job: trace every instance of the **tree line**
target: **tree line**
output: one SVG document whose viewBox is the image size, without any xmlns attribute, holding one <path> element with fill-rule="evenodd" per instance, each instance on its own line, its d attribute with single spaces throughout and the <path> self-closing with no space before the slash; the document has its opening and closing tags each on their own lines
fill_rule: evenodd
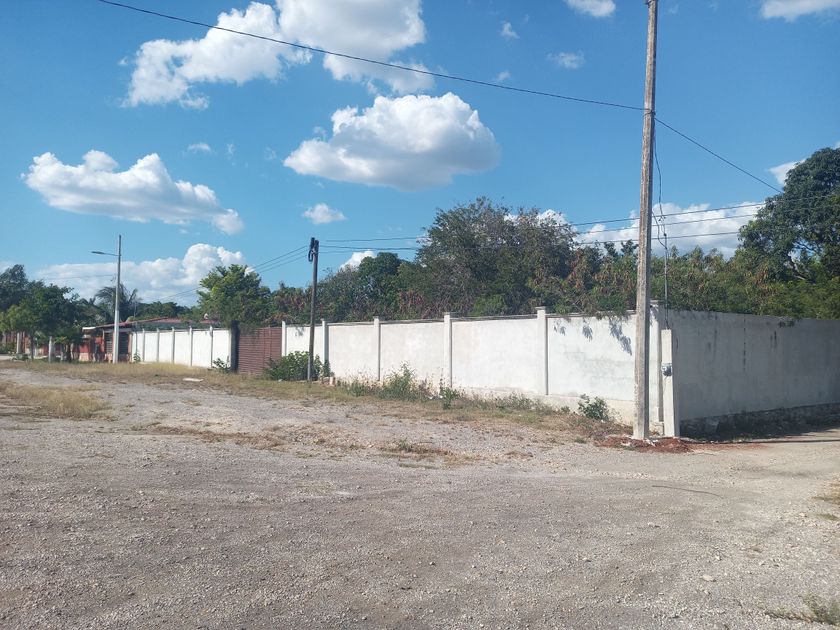
<svg viewBox="0 0 840 630">
<path fill-rule="evenodd" d="M 331 321 L 368 320 L 376 316 L 388 319 L 439 318 L 444 311 L 470 316 L 527 314 L 539 305 L 560 313 L 620 312 L 634 308 L 637 250 L 636 243 L 581 244 L 571 226 L 534 208 L 514 208 L 482 198 L 437 212 L 412 261 L 386 251 L 362 260 L 358 266 L 338 269 L 319 282 L 316 318 Z M 716 251 L 667 252 L 667 306 L 672 309 L 700 310 L 795 317 L 840 318 L 840 149 L 821 149 L 789 172 L 783 192 L 768 199 L 753 219 L 741 229 L 736 253 L 728 259 Z M 171 302 L 141 303 L 135 291 L 118 290 L 123 318 L 145 319 L 160 316 L 197 320 L 207 317 L 227 325 L 235 321 L 247 326 L 309 321 L 310 288 L 281 285 L 272 292 L 252 269 L 236 264 L 216 267 L 201 282 L 196 306 L 190 309 Z M 22 266 L 16 265 L 0 273 L 0 330 L 30 332 L 32 337 L 52 335 L 71 342 L 80 338 L 81 326 L 113 323 L 114 287 L 104 287 L 90 301 L 72 294 L 70 288 L 27 279 Z M 665 301 L 665 257 L 653 256 L 651 290 L 653 299 Z"/>
</svg>

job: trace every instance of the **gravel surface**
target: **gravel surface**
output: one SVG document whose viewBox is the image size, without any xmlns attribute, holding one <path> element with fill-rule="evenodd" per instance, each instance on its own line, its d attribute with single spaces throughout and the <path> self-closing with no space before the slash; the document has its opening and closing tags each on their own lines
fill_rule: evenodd
<svg viewBox="0 0 840 630">
<path fill-rule="evenodd" d="M 840 429 L 744 446 L 719 447 L 679 454 L 634 452 L 577 443 L 569 436 L 506 423 L 442 421 L 387 415 L 377 403 L 333 404 L 309 401 L 279 401 L 224 394 L 174 378 L 170 387 L 123 383 L 99 384 L 94 392 L 111 404 L 113 420 L 77 421 L 43 418 L 0 399 L 0 626 L 11 628 L 115 628 L 138 627 L 259 628 L 814 628 L 814 624 L 770 616 L 767 611 L 805 611 L 803 596 L 840 597 L 840 520 L 840 507 L 818 499 L 840 475 Z M 52 374 L 5 368 L 0 379 L 35 385 L 80 385 Z"/>
</svg>

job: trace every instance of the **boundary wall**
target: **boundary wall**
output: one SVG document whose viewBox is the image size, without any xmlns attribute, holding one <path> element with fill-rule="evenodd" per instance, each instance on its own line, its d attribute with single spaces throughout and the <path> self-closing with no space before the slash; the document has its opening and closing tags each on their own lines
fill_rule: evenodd
<svg viewBox="0 0 840 630">
<path fill-rule="evenodd" d="M 182 329 L 159 329 L 135 331 L 131 333 L 131 361 L 138 354 L 142 363 L 166 363 L 197 367 L 211 368 L 215 360 L 221 360 L 230 366 L 232 353 L 231 348 L 232 336 L 229 329 L 215 329 L 211 327 L 205 329 L 196 328 Z"/>
<path fill-rule="evenodd" d="M 635 317 L 633 313 L 610 317 L 566 316 L 550 314 L 540 307 L 535 315 L 473 318 L 453 317 L 448 313 L 440 320 L 388 321 L 376 318 L 371 322 L 333 323 L 322 322 L 315 327 L 315 355 L 329 362 L 332 373 L 341 380 L 356 378 L 380 382 L 406 364 L 421 379 L 437 390 L 438 384 L 481 396 L 526 395 L 558 407 L 564 405 L 576 410 L 581 395 L 603 398 L 622 421 L 632 420 L 634 393 L 634 349 Z M 650 394 L 651 418 L 654 427 L 662 428 L 664 383 L 660 368 L 660 325 L 658 309 L 654 308 L 651 326 Z M 297 351 L 308 351 L 309 325 L 283 324 L 283 355 Z"/>
<path fill-rule="evenodd" d="M 404 364 L 435 389 L 438 384 L 485 396 L 526 395 L 553 405 L 576 409 L 581 395 L 603 398 L 622 422 L 632 422 L 634 390 L 635 313 L 598 317 L 548 314 L 542 307 L 532 316 L 465 318 L 446 315 L 440 320 L 355 322 L 329 324 L 323 321 L 315 327 L 315 354 L 328 362 L 334 375 L 340 379 L 358 378 L 380 382 Z M 840 415 L 840 320 L 813 320 L 688 311 L 665 312 L 654 303 L 651 316 L 650 385 L 651 427 L 668 435 L 680 435 L 681 427 L 688 434 L 711 434 L 732 427 L 750 428 L 779 421 L 814 422 Z M 308 350 L 308 325 L 283 324 L 282 354 Z"/>
</svg>

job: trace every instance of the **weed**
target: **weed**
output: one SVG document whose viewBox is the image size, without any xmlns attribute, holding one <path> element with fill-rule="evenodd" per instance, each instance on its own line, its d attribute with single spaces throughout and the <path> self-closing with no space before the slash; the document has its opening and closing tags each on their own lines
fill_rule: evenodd
<svg viewBox="0 0 840 630">
<path fill-rule="evenodd" d="M 578 412 L 584 416 L 591 419 L 607 422 L 611 420 L 611 412 L 604 399 L 597 397 L 591 399 L 586 395 L 581 395 L 581 399 L 578 405 Z"/>
<path fill-rule="evenodd" d="M 376 386 L 362 380 L 354 378 L 349 384 L 344 385 L 348 392 L 354 396 L 359 397 L 376 393 L 377 388 Z"/>
<path fill-rule="evenodd" d="M 830 513 L 818 513 L 817 516 L 818 517 L 825 520 L 832 521 L 839 521 L 840 517 Z"/>
<path fill-rule="evenodd" d="M 441 401 L 443 409 L 451 409 L 453 401 L 459 397 L 459 393 L 456 389 L 446 386 L 441 383 L 439 391 Z"/>
<path fill-rule="evenodd" d="M 575 437 L 573 441 L 576 443 L 583 444 L 587 443 L 587 439 L 579 436 L 577 437 Z"/>
<path fill-rule="evenodd" d="M 414 373 L 407 364 L 403 364 L 399 370 L 387 376 L 378 392 L 380 398 L 392 400 L 419 401 L 431 398 L 429 388 L 426 383 L 417 381 Z"/>
<path fill-rule="evenodd" d="M 840 506 L 840 481 L 836 481 L 830 485 L 828 494 L 815 497 L 818 499 Z"/>
<path fill-rule="evenodd" d="M 307 379 L 307 373 L 309 357 L 309 352 L 291 352 L 278 360 L 269 359 L 268 366 L 264 371 L 264 376 L 271 380 L 278 381 L 303 381 Z M 324 375 L 328 375 L 329 366 L 324 366 L 320 358 L 316 355 L 313 362 L 313 366 L 314 374 L 312 374 L 313 379 L 317 379 Z"/>
<path fill-rule="evenodd" d="M 131 360 L 135 363 L 141 363 L 142 361 L 141 355 L 137 352 L 135 352 Z"/>
<path fill-rule="evenodd" d="M 560 412 L 564 414 L 569 414 L 571 411 L 569 406 L 565 405 L 564 405 L 560 408 Z"/>
<path fill-rule="evenodd" d="M 103 412 L 109 408 L 100 398 L 91 394 L 89 389 L 85 388 L 33 386 L 1 382 L 0 387 L 0 394 L 23 403 L 34 411 L 47 416 L 59 418 L 83 420 L 88 419 L 103 418 Z"/>
<path fill-rule="evenodd" d="M 231 370 L 229 363 L 225 360 L 218 358 L 213 361 L 211 369 L 218 372 L 225 374 L 230 374 Z"/>
</svg>

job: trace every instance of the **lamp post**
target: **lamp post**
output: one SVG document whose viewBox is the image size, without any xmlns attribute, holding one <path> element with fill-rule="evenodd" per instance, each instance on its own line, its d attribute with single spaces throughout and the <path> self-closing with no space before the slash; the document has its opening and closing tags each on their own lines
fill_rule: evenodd
<svg viewBox="0 0 840 630">
<path fill-rule="evenodd" d="M 112 363 L 118 363 L 119 347 L 119 320 L 120 316 L 119 303 L 119 295 L 121 280 L 120 276 L 121 272 L 121 235 L 118 235 L 118 243 L 117 254 L 100 251 L 92 251 L 91 253 L 100 255 L 113 256 L 117 258 L 117 270 L 115 290 L 114 307 L 114 319 L 112 348 Z"/>
</svg>

